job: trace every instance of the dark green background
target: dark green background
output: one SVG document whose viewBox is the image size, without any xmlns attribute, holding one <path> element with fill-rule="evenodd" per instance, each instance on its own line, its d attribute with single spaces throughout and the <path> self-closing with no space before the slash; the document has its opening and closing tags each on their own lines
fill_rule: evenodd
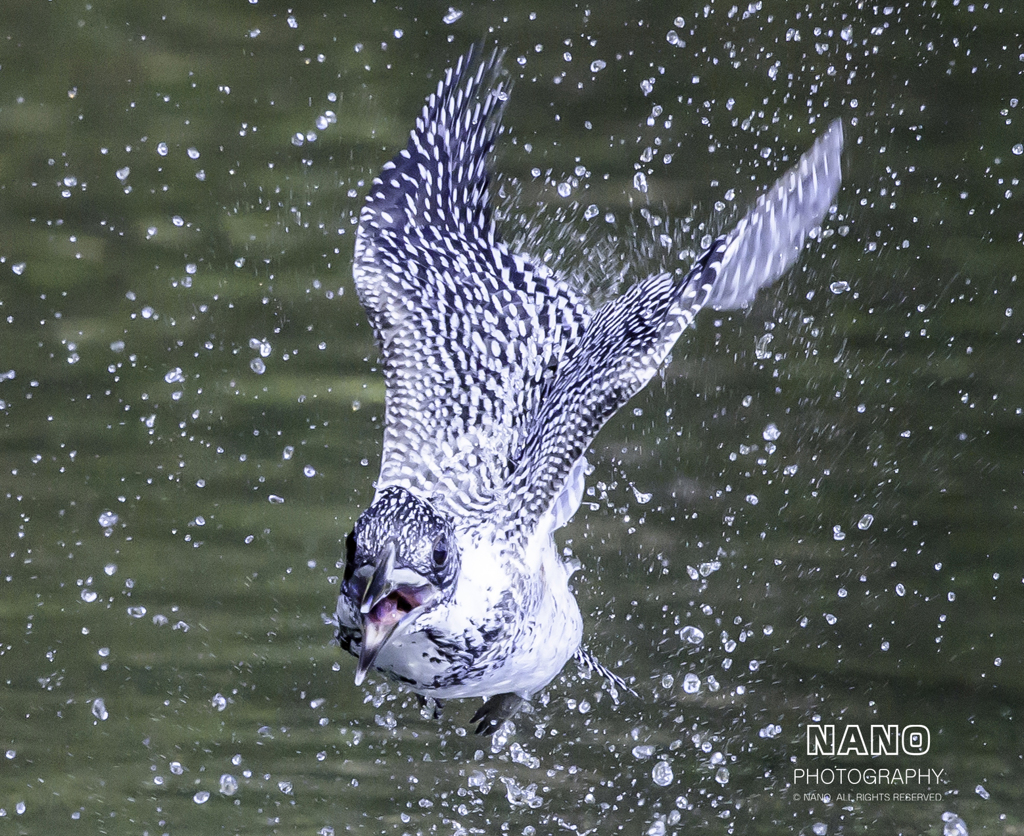
<svg viewBox="0 0 1024 836">
<path fill-rule="evenodd" d="M 1024 833 L 1021 632 L 1024 622 L 1021 503 L 1024 499 L 1023 109 L 1024 23 L 1014 3 L 594 3 L 458 3 L 449 3 L 62 2 L 7 2 L 0 28 L 0 830 L 13 833 L 676 833 L 951 833 Z M 704 235 L 721 230 L 837 116 L 846 122 L 846 175 L 836 214 L 797 268 L 746 312 L 702 315 L 663 376 L 608 426 L 594 448 L 593 494 L 563 536 L 584 569 L 576 576 L 589 646 L 643 695 L 617 704 L 570 665 L 508 739 L 482 740 L 466 733 L 473 705 L 452 703 L 439 723 L 377 677 L 356 689 L 352 661 L 328 644 L 342 539 L 373 491 L 383 416 L 383 377 L 349 276 L 356 215 L 371 178 L 401 146 L 425 96 L 464 49 L 479 42 L 502 45 L 514 86 L 496 162 L 497 205 L 506 236 L 602 299 L 638 276 L 686 263 Z M 795 767 L 850 765 L 945 769 L 939 802 L 804 801 Z M 926 724 L 932 749 L 924 758 L 814 759 L 803 754 L 808 723 Z M 672 766 L 668 787 L 652 779 L 659 759 Z"/>
</svg>

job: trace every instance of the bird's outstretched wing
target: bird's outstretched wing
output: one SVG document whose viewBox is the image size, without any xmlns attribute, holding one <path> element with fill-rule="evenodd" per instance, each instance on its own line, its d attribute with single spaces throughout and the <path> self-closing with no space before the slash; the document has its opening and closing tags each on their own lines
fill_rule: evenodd
<svg viewBox="0 0 1024 836">
<path fill-rule="evenodd" d="M 650 380 L 702 307 L 731 308 L 748 304 L 760 288 L 774 281 L 795 261 L 809 232 L 822 221 L 840 185 L 841 124 L 835 121 L 800 161 L 761 197 L 731 232 L 716 239 L 681 282 L 666 273 L 643 280 L 593 314 L 584 300 L 546 270 L 509 251 L 496 232 L 489 205 L 487 159 L 497 133 L 506 92 L 499 79 L 499 53 L 479 62 L 472 51 L 448 72 L 428 100 L 405 149 L 389 163 L 375 181 L 360 217 L 354 264 L 355 283 L 383 354 L 387 390 L 385 432 L 378 492 L 397 484 L 450 511 L 503 512 L 526 537 L 546 514 L 553 528 L 572 516 L 582 491 L 581 457 L 603 424 Z"/>
<path fill-rule="evenodd" d="M 496 232 L 488 200 L 487 157 L 500 127 L 500 111 L 507 94 L 499 78 L 500 53 L 478 61 L 472 51 L 445 75 L 417 121 L 406 149 L 389 162 L 373 185 L 360 217 L 353 269 L 356 287 L 382 352 L 386 381 L 386 415 L 381 471 L 376 490 L 400 485 L 450 511 L 484 510 L 502 501 L 501 492 L 514 465 L 513 457 L 534 427 L 541 393 L 548 389 L 565 351 L 584 330 L 591 314 L 585 302 L 546 270 L 509 251 Z"/>
<path fill-rule="evenodd" d="M 837 193 L 841 177 L 842 125 L 838 119 L 773 187 L 761 196 L 733 230 L 715 240 L 681 283 L 668 274 L 647 278 L 600 308 L 568 350 L 530 428 L 516 472 L 510 478 L 508 505 L 517 519 L 534 522 L 550 512 L 551 526 L 558 527 L 574 509 L 582 493 L 583 469 L 575 465 L 605 422 L 653 377 L 679 337 L 703 307 L 732 308 L 748 305 L 759 289 L 777 280 L 796 260 L 806 238 L 823 219 Z"/>
<path fill-rule="evenodd" d="M 837 118 L 791 168 L 766 192 L 759 197 L 752 208 L 726 236 L 726 244 L 722 265 L 706 305 L 716 309 L 740 308 L 749 304 L 759 289 L 775 281 L 797 260 L 807 236 L 821 222 L 834 200 L 840 184 L 843 137 L 842 122 Z"/>
</svg>

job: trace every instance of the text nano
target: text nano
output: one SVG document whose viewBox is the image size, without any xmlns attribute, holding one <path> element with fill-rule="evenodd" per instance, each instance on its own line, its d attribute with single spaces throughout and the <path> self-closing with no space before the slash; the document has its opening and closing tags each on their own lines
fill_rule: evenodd
<svg viewBox="0 0 1024 836">
<path fill-rule="evenodd" d="M 922 756 L 930 750 L 930 731 L 926 726 L 915 724 L 903 726 L 895 724 L 874 724 L 867 726 L 852 724 L 841 726 L 834 724 L 807 725 L 806 749 L 809 756 L 895 756 L 899 755 Z"/>
</svg>

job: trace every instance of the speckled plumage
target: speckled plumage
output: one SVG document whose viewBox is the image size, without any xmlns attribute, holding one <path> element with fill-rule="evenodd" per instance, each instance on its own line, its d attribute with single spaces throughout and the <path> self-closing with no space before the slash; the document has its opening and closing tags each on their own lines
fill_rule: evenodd
<svg viewBox="0 0 1024 836">
<path fill-rule="evenodd" d="M 837 121 L 728 234 L 717 238 L 682 280 L 664 273 L 644 279 L 595 311 L 560 278 L 508 249 L 496 231 L 488 200 L 487 162 L 506 97 L 497 53 L 480 62 L 471 53 L 446 73 L 418 119 L 407 148 L 386 165 L 373 185 L 360 217 L 353 268 L 355 283 L 381 349 L 387 388 L 383 455 L 374 499 L 349 538 L 346 568 L 337 610 L 340 644 L 358 656 L 357 682 L 374 666 L 424 696 L 495 698 L 493 708 L 506 693 L 526 697 L 547 684 L 576 652 L 591 665 L 580 646 L 582 619 L 568 584 L 570 570 L 557 555 L 552 534 L 577 511 L 584 487 L 585 452 L 604 423 L 652 378 L 701 307 L 740 307 L 794 263 L 809 232 L 824 216 L 839 187 L 842 129 Z M 493 729 L 504 709 L 496 708 L 482 725 Z"/>
</svg>

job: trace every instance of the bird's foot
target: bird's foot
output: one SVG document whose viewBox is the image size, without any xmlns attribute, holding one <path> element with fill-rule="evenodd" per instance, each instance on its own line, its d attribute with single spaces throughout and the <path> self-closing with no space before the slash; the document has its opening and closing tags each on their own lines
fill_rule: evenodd
<svg viewBox="0 0 1024 836">
<path fill-rule="evenodd" d="M 476 729 L 476 733 L 482 735 L 493 734 L 504 723 L 529 704 L 528 700 L 514 693 L 497 694 L 489 698 L 484 703 L 471 718 L 471 723 L 479 723 Z"/>
</svg>

